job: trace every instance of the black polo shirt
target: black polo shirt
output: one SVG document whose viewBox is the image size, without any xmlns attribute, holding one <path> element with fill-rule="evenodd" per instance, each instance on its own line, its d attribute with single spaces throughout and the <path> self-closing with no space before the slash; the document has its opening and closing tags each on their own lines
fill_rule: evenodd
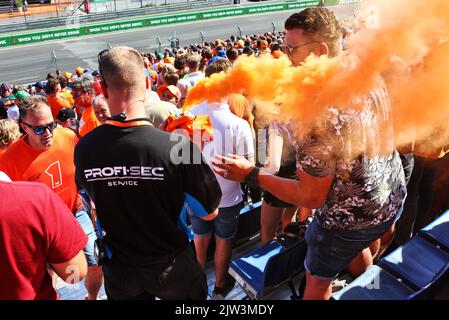
<svg viewBox="0 0 449 320">
<path fill-rule="evenodd" d="M 203 215 L 211 213 L 218 208 L 221 197 L 221 190 L 214 174 L 202 157 L 200 150 L 184 136 L 167 133 L 153 127 L 145 120 L 119 122 L 108 122 L 92 131 L 80 140 L 75 149 L 76 181 L 80 188 L 86 191 L 95 204 L 100 224 L 106 232 L 105 240 L 112 253 L 112 261 L 116 263 L 137 266 L 151 264 L 168 255 L 173 255 L 185 248 L 188 243 L 188 237 L 178 226 L 180 214 L 183 210 L 186 197 L 196 199 L 200 205 L 197 213 Z"/>
</svg>

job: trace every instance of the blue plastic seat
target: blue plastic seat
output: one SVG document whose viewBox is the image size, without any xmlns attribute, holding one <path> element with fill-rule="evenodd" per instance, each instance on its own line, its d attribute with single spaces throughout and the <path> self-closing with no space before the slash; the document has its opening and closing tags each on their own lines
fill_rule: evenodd
<svg viewBox="0 0 449 320">
<path fill-rule="evenodd" d="M 439 247 L 446 252 L 449 253 L 449 211 L 446 212 L 429 225 L 419 231 L 419 235 L 425 238 Z"/>
<path fill-rule="evenodd" d="M 415 236 L 405 244 L 394 251 L 390 254 L 379 261 L 378 265 L 392 274 L 400 278 L 409 286 L 417 290 L 426 289 L 435 284 L 449 271 L 449 255 L 432 244 L 419 236 Z"/>
<path fill-rule="evenodd" d="M 417 292 L 403 283 L 398 279 L 380 267 L 375 265 L 369 268 L 369 269 L 343 289 L 333 294 L 332 298 L 336 300 L 412 300 L 417 294 Z"/>
<path fill-rule="evenodd" d="M 234 247 L 235 247 L 245 242 L 252 237 L 253 237 L 260 232 L 260 213 L 262 204 L 262 200 L 258 202 L 250 205 L 248 205 L 241 209 L 240 214 L 238 226 L 237 233 L 234 239 Z"/>
<path fill-rule="evenodd" d="M 281 235 L 277 241 L 274 240 L 232 261 L 228 272 L 234 277 L 242 288 L 251 299 L 258 299 L 264 296 L 270 289 L 279 285 L 290 279 L 296 274 L 303 269 L 303 264 L 306 254 L 307 247 L 305 241 L 285 235 Z"/>
</svg>

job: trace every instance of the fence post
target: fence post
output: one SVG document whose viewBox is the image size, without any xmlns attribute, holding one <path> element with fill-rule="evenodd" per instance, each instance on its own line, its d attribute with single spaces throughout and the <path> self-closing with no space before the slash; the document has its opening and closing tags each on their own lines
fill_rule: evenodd
<svg viewBox="0 0 449 320">
<path fill-rule="evenodd" d="M 242 37 L 242 30 L 240 26 L 237 26 L 239 32 L 239 36 Z"/>
<path fill-rule="evenodd" d="M 22 6 L 22 11 L 24 18 L 26 24 L 27 22 L 27 16 L 26 11 Z"/>
<path fill-rule="evenodd" d="M 170 38 L 167 39 L 170 41 L 170 47 L 173 49 L 179 47 L 180 40 L 176 35 Z"/>
<path fill-rule="evenodd" d="M 205 37 L 203 32 L 201 29 L 200 34 L 201 38 L 201 42 L 203 45 L 205 41 Z"/>
<path fill-rule="evenodd" d="M 272 22 L 272 33 L 275 34 L 276 28 L 276 26 L 274 22 Z"/>
<path fill-rule="evenodd" d="M 58 70 L 57 59 L 54 49 L 52 52 L 53 59 L 54 57 L 55 65 L 56 69 L 54 70 Z"/>
<path fill-rule="evenodd" d="M 55 6 L 57 17 L 58 18 L 59 18 L 58 5 L 56 0 L 55 2 Z"/>
<path fill-rule="evenodd" d="M 161 44 L 162 44 L 161 40 L 159 36 L 157 36 L 158 48 L 159 53 L 161 50 Z"/>
</svg>

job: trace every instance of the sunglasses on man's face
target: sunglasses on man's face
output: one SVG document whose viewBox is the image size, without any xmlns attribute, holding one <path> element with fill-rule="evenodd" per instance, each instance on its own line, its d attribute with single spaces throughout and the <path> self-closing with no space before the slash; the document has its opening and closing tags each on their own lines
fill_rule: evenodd
<svg viewBox="0 0 449 320">
<path fill-rule="evenodd" d="M 42 126 L 32 126 L 24 122 L 21 122 L 28 127 L 33 130 L 33 132 L 37 135 L 41 135 L 45 133 L 47 129 L 51 132 L 57 127 L 57 123 L 56 122 L 52 122 L 46 125 Z"/>
<path fill-rule="evenodd" d="M 284 47 L 286 52 L 288 56 L 293 56 L 297 50 L 311 44 L 319 43 L 319 41 L 312 41 L 296 46 L 292 46 L 285 44 Z"/>
</svg>

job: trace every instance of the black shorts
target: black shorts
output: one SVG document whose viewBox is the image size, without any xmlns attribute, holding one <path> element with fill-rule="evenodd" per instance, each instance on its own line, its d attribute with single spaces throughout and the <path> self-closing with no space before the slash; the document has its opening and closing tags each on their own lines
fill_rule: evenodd
<svg viewBox="0 0 449 320">
<path fill-rule="evenodd" d="M 105 289 L 108 300 L 116 300 L 153 299 L 157 297 L 163 300 L 206 300 L 208 292 L 206 276 L 200 266 L 197 262 L 191 246 L 189 244 L 182 252 L 169 261 L 149 266 L 134 267 L 119 265 L 115 265 L 113 261 L 108 263 L 103 266 Z"/>
<path fill-rule="evenodd" d="M 276 197 L 274 195 L 267 191 L 265 191 L 264 194 L 263 198 L 265 202 L 269 205 L 273 207 L 280 208 L 291 208 L 297 206 L 283 201 Z M 277 172 L 276 176 L 290 179 L 297 180 L 296 170 L 296 166 L 295 164 L 291 164 L 287 166 L 281 166 L 278 173 Z"/>
</svg>

